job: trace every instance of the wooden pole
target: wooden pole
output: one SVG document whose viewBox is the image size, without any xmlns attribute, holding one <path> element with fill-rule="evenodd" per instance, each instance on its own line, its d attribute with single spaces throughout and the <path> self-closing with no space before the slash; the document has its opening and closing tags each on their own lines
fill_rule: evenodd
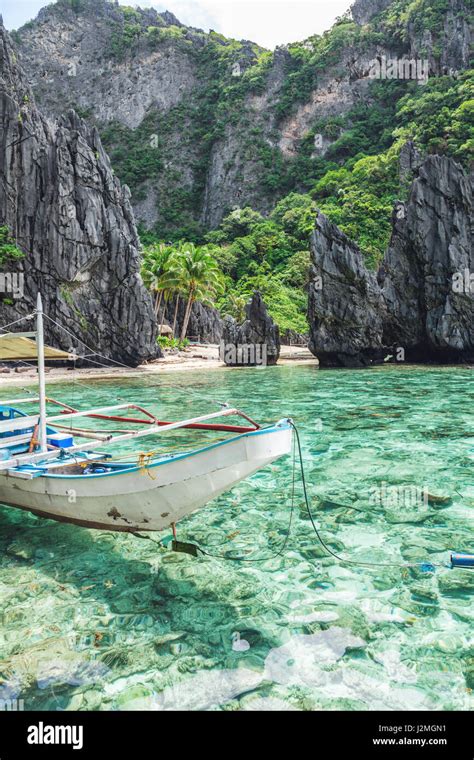
<svg viewBox="0 0 474 760">
<path fill-rule="evenodd" d="M 45 364 L 44 351 L 43 309 L 41 295 L 42 294 L 38 293 L 36 314 L 37 320 L 37 341 L 38 363 L 39 387 L 39 402 L 40 406 L 39 429 L 39 442 L 41 452 L 48 452 L 47 443 L 46 408 Z"/>
</svg>

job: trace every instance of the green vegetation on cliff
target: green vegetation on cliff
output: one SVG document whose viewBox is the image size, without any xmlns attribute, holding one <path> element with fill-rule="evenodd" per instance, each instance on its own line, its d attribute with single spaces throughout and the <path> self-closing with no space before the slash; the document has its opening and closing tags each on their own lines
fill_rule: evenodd
<svg viewBox="0 0 474 760">
<path fill-rule="evenodd" d="M 392 206 L 397 198 L 404 198 L 408 188 L 400 186 L 398 160 L 401 147 L 408 140 L 413 140 L 420 150 L 451 155 L 467 167 L 472 163 L 474 142 L 474 85 L 472 71 L 467 71 L 457 77 L 445 76 L 432 79 L 423 87 L 415 83 L 375 82 L 371 85 L 373 96 L 371 109 L 356 108 L 344 118 L 317 124 L 307 142 L 314 146 L 314 135 L 319 131 L 336 138 L 323 158 L 313 159 L 304 154 L 304 146 L 299 156 L 282 170 L 281 179 L 272 174 L 277 194 L 280 187 L 291 190 L 266 218 L 250 208 L 232 210 L 216 231 L 195 233 L 192 239 L 212 244 L 215 257 L 226 276 L 226 294 L 216 303 L 222 312 L 238 316 L 239 304 L 255 289 L 262 291 L 272 316 L 283 330 L 289 328 L 305 333 L 307 267 L 309 262 L 308 243 L 317 207 L 359 244 L 369 264 L 375 268 L 390 241 Z M 181 210 L 176 209 L 176 221 L 183 223 Z"/>
<path fill-rule="evenodd" d="M 214 301 L 224 313 L 240 314 L 245 300 L 255 287 L 262 291 L 271 313 L 282 327 L 304 332 L 310 235 L 318 208 L 359 245 L 369 265 L 376 268 L 388 244 L 394 200 L 405 198 L 409 183 L 399 181 L 399 153 L 406 141 L 413 141 L 421 153 L 448 154 L 468 168 L 474 156 L 474 71 L 451 71 L 442 63 L 444 34 L 450 22 L 450 0 L 394 0 L 384 11 L 362 26 L 346 14 L 327 32 L 270 52 L 250 42 L 227 39 L 218 33 L 188 29 L 164 14 L 153 16 L 137 9 L 119 6 L 105 56 L 121 65 L 132 65 L 140 50 L 151 51 L 167 58 L 174 54 L 189 63 L 195 76 L 195 85 L 178 104 L 165 109 L 152 108 L 135 130 L 114 121 L 100 127 L 102 137 L 118 176 L 130 186 L 135 203 L 156 205 L 158 222 L 140 230 L 144 244 L 195 245 L 206 250 L 223 274 L 225 289 Z M 426 83 L 403 79 L 370 80 L 367 76 L 371 55 L 406 56 L 415 48 L 417 56 L 429 56 L 432 70 Z M 340 83 L 342 96 L 353 86 L 358 91 L 345 108 L 316 109 L 289 151 L 282 150 L 282 135 L 289 133 L 301 110 L 310 107 L 315 92 L 337 92 Z M 211 229 L 204 211 L 211 172 L 231 177 L 235 187 L 244 188 L 222 204 L 224 215 L 217 229 Z M 79 13 L 88 0 L 59 0 Z M 464 21 L 463 11 L 457 11 L 459 24 Z"/>
<path fill-rule="evenodd" d="M 19 259 L 24 257 L 24 253 L 17 245 L 9 232 L 8 227 L 4 226 L 0 226 L 0 266 L 2 266 L 8 262 Z"/>
</svg>

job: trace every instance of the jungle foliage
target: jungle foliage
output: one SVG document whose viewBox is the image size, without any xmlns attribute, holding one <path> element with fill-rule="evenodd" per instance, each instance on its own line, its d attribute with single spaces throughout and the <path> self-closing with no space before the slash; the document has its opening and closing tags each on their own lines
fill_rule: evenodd
<svg viewBox="0 0 474 760">
<path fill-rule="evenodd" d="M 151 111 L 135 131 L 113 123 L 104 130 L 103 137 L 119 177 L 129 185 L 136 200 L 144 199 L 154 178 L 159 176 L 167 191 L 159 194 L 160 222 L 154 230 L 141 230 L 143 242 L 148 245 L 164 241 L 173 246 L 188 244 L 204 247 L 222 272 L 226 288 L 214 301 L 223 312 L 241 316 L 243 303 L 255 287 L 261 290 L 273 316 L 283 328 L 306 332 L 306 289 L 308 277 L 309 238 L 318 208 L 358 244 L 369 266 L 376 267 L 388 245 L 394 200 L 404 199 L 409 187 L 400 185 L 398 163 L 401 147 L 411 139 L 422 153 L 447 154 L 469 168 L 474 158 L 474 79 L 472 70 L 430 77 L 426 84 L 402 80 L 370 81 L 365 97 L 345 115 L 316 120 L 300 141 L 295 157 L 286 158 L 258 125 L 246 122 L 244 103 L 249 97 L 263 94 L 279 55 L 284 77 L 271 113 L 277 126 L 307 101 L 329 67 L 335 77 L 347 51 L 360 52 L 378 44 L 403 54 L 411 33 L 432 35 L 435 56 L 448 5 L 447 0 L 397 0 L 366 26 L 358 26 L 346 13 L 328 32 L 270 53 L 250 43 L 165 24 L 158 16 L 154 27 L 145 27 L 133 10 L 122 8 L 123 22 L 110 54 L 119 57 L 131 55 L 138 44 L 165 50 L 170 45 L 181 44 L 183 53 L 192 57 L 200 86 L 190 99 L 166 112 Z M 218 229 L 210 231 L 198 223 L 213 149 L 235 124 L 246 137 L 242 146 L 254 163 L 262 196 L 272 209 L 266 216 L 249 207 L 229 209 Z M 182 150 L 189 157 L 192 186 L 182 184 L 180 173 L 169 165 L 167 151 L 178 124 Z M 316 145 L 323 138 L 324 150 Z"/>
</svg>

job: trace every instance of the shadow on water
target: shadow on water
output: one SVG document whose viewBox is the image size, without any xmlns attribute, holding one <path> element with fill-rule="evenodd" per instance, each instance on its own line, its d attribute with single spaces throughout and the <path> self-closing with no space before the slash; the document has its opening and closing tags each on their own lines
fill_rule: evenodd
<svg viewBox="0 0 474 760">
<path fill-rule="evenodd" d="M 250 641 L 253 653 L 245 658 L 260 672 L 269 650 L 277 644 L 277 640 L 252 626 L 256 606 L 245 615 L 245 602 L 256 589 L 257 582 L 234 600 L 230 590 L 236 576 L 213 583 L 209 562 L 166 551 L 155 544 L 130 535 L 93 531 L 58 523 L 0 506 L 0 585 L 3 613 L 3 630 L 8 640 L 0 666 L 0 697 L 22 696 L 29 709 L 100 709 L 104 704 L 115 708 L 134 695 L 127 686 L 130 679 L 134 689 L 150 698 L 185 676 L 212 666 L 219 675 L 218 689 L 222 688 L 222 674 L 229 674 L 231 688 L 237 688 L 231 675 L 244 653 L 234 641 Z"/>
<path fill-rule="evenodd" d="M 150 600 L 153 608 L 160 607 L 167 596 L 174 601 L 191 593 L 195 585 L 192 578 L 193 559 L 189 557 L 175 554 L 162 548 L 157 543 L 164 534 L 154 534 L 146 541 L 130 534 L 121 534 L 104 531 L 94 531 L 39 518 L 24 512 L 12 515 L 12 509 L 0 506 L 0 545 L 2 549 L 2 566 L 19 563 L 39 576 L 47 576 L 61 587 L 73 587 L 80 595 L 80 599 L 107 605 L 113 613 L 150 613 Z M 209 586 L 205 595 L 211 600 L 219 601 Z M 172 572 L 170 568 L 183 568 L 182 572 Z M 123 593 L 128 602 L 120 601 Z"/>
</svg>

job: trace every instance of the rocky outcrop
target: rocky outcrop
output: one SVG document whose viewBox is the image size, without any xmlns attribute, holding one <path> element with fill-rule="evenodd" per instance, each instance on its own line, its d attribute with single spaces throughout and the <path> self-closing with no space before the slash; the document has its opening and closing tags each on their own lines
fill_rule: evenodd
<svg viewBox="0 0 474 760">
<path fill-rule="evenodd" d="M 387 8 L 394 0 L 357 0 L 351 7 L 351 13 L 355 22 L 361 25 L 365 25 L 377 15 Z"/>
<path fill-rule="evenodd" d="M 399 177 L 401 190 L 408 192 L 413 181 L 417 174 L 420 167 L 423 162 L 423 156 L 417 148 L 413 141 L 407 141 L 401 148 L 399 156 Z"/>
<path fill-rule="evenodd" d="M 221 350 L 221 358 L 228 366 L 244 365 L 248 366 L 263 365 L 276 365 L 280 354 L 280 338 L 279 329 L 268 314 L 267 310 L 260 293 L 256 292 L 246 306 L 246 320 L 239 326 L 232 317 L 225 317 Z"/>
<path fill-rule="evenodd" d="M 309 295 L 310 348 L 324 366 L 363 366 L 390 356 L 411 361 L 451 362 L 474 361 L 474 251 L 472 237 L 473 202 L 473 177 L 468 177 L 457 163 L 446 157 L 430 156 L 420 165 L 407 204 L 398 203 L 394 210 L 391 242 L 377 275 L 366 269 L 360 249 L 320 213 L 312 239 L 312 279 Z"/>
<path fill-rule="evenodd" d="M 200 302 L 195 302 L 192 307 L 187 332 L 188 337 L 192 340 L 202 343 L 217 344 L 221 341 L 223 333 L 223 321 L 218 311 L 214 308 Z M 186 304 L 185 299 L 181 298 L 178 307 L 176 323 L 176 336 L 180 335 L 184 319 Z M 167 306 L 166 311 L 166 321 L 171 327 L 174 322 L 175 307 L 176 303 L 173 299 Z"/>
<path fill-rule="evenodd" d="M 384 324 L 384 344 L 390 344 L 396 340 L 400 346 L 406 346 L 407 357 L 415 360 L 458 361 L 474 359 L 474 276 L 474 251 L 472 233 L 474 176 L 468 177 L 456 162 L 446 157 L 430 156 L 420 167 L 418 177 L 413 184 L 409 200 L 406 205 L 399 204 L 395 211 L 392 240 L 383 263 L 383 274 L 380 279 L 387 314 Z"/>
<path fill-rule="evenodd" d="M 383 355 L 382 337 L 383 327 L 380 292 L 375 273 L 369 272 L 364 265 L 362 254 L 357 246 L 321 213 L 319 212 L 311 241 L 312 259 L 311 279 L 308 304 L 308 317 L 310 328 L 309 348 L 318 357 L 321 366 L 364 366 Z"/>
<path fill-rule="evenodd" d="M 215 67 L 228 69 L 229 82 L 235 81 L 231 74 L 232 61 L 221 63 L 207 51 L 202 52 L 211 41 L 225 50 L 226 43 L 199 30 L 185 27 L 170 13 L 158 13 L 152 8 L 127 9 L 108 0 L 78 0 L 75 10 L 66 0 L 42 8 L 36 20 L 18 32 L 18 43 L 25 66 L 32 74 L 37 99 L 49 117 L 57 117 L 66 103 L 77 110 L 103 134 L 112 156 L 116 147 L 122 148 L 124 138 L 148 153 L 156 171 L 142 171 L 144 181 L 133 186 L 133 205 L 136 218 L 148 228 L 169 226 L 167 211 L 170 196 L 188 198 L 197 196 L 197 203 L 186 201 L 178 226 L 191 220 L 213 225 L 219 224 L 225 211 L 241 201 L 258 204 L 258 186 L 252 161 L 249 170 L 243 158 L 243 132 L 239 126 L 232 131 L 231 144 L 210 146 L 208 129 L 204 141 L 199 138 L 196 124 L 202 117 L 200 109 Z M 249 45 L 239 65 L 242 74 L 250 60 L 255 61 L 258 47 Z M 245 172 L 245 190 L 237 184 L 240 169 Z M 236 173 L 227 174 L 234 162 L 237 166 Z M 209 161 L 211 165 L 208 173 L 202 171 Z"/>
<path fill-rule="evenodd" d="M 300 334 L 296 331 L 292 329 L 286 329 L 281 335 L 281 344 L 287 346 L 302 346 L 306 347 L 308 344 L 309 336 Z"/>
<path fill-rule="evenodd" d="M 122 156 L 132 149 L 140 156 L 140 171 L 128 173 L 136 218 L 148 228 L 167 229 L 198 223 L 206 228 L 215 228 L 232 208 L 249 206 L 266 214 L 273 208 L 276 194 L 271 169 L 302 157 L 307 162 L 307 137 L 317 131 L 312 160 L 324 155 L 336 138 L 326 135 L 321 125 L 330 120 L 344 120 L 351 110 L 372 102 L 370 71 L 377 56 L 428 57 L 430 76 L 469 66 L 470 29 L 467 0 L 446 0 L 446 8 L 434 7 L 428 15 L 415 10 L 411 16 L 394 0 L 356 0 L 351 13 L 357 24 L 369 26 L 363 36 L 347 34 L 347 44 L 329 37 L 326 61 L 316 64 L 311 88 L 299 81 L 300 65 L 289 47 L 278 47 L 264 64 L 263 50 L 253 43 L 229 41 L 222 36 L 186 27 L 169 14 L 150 9 L 129 8 L 108 0 L 59 0 L 41 10 L 36 19 L 17 31 L 18 46 L 28 71 L 32 73 L 37 100 L 48 115 L 56 117 L 69 105 L 98 127 L 120 171 L 127 175 Z M 286 102 L 293 89 L 301 91 L 290 105 Z M 397 21 L 382 25 L 389 12 Z M 173 214 L 173 205 L 180 207 L 180 215 Z M 313 44 L 310 36 L 307 46 L 310 52 Z M 146 150 L 150 161 L 142 160 Z"/>
<path fill-rule="evenodd" d="M 139 275 L 139 242 L 128 191 L 115 176 L 96 129 L 89 127 L 71 110 L 56 123 L 48 121 L 37 108 L 23 70 L 19 65 L 9 37 L 4 28 L 0 27 L 0 225 L 6 226 L 24 254 L 24 258 L 9 265 L 24 276 L 24 295 L 18 300 L 3 298 L 0 304 L 0 318 L 2 324 L 31 312 L 35 304 L 37 292 L 41 290 L 46 315 L 68 329 L 74 337 L 68 337 L 48 319 L 45 325 L 47 341 L 63 347 L 73 344 L 83 353 L 83 342 L 107 358 L 134 365 L 159 355 L 156 345 L 156 326 L 151 301 Z"/>
<path fill-rule="evenodd" d="M 465 0 L 446 0 L 445 7 L 431 8 L 420 6 L 409 9 L 403 21 L 405 25 L 402 36 L 409 46 L 403 53 L 410 57 L 428 59 L 431 76 L 459 72 L 470 66 L 472 30 L 469 20 L 469 8 Z M 352 17 L 356 23 L 362 26 L 372 23 L 377 27 L 378 18 L 383 20 L 383 12 L 395 5 L 394 0 L 356 0 L 351 9 Z M 442 13 L 441 21 L 434 21 L 437 13 Z"/>
<path fill-rule="evenodd" d="M 449 9 L 446 15 L 443 28 L 443 41 L 441 47 L 441 55 L 440 68 L 441 72 L 460 71 L 469 66 L 472 53 L 472 25 L 469 21 L 470 15 L 465 11 L 467 10 L 463 0 L 451 0 Z M 430 51 L 433 53 L 433 46 Z"/>
</svg>

